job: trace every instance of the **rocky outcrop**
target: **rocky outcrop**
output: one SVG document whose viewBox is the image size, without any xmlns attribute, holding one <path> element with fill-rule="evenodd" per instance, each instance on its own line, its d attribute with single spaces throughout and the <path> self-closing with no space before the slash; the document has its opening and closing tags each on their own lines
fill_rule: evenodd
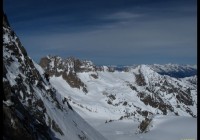
<svg viewBox="0 0 200 140">
<path fill-rule="evenodd" d="M 82 72 L 94 71 L 95 69 L 91 61 L 82 61 L 78 59 L 71 57 L 63 60 L 63 59 L 57 56 L 48 56 L 41 59 L 39 64 L 45 71 L 49 76 L 55 76 L 57 77 L 62 76 L 65 81 L 73 88 L 83 89 L 81 90 L 85 93 L 88 93 L 86 85 L 83 83 L 77 75 L 77 73 Z"/>
<path fill-rule="evenodd" d="M 143 120 L 142 121 L 138 127 L 139 134 L 140 133 L 144 133 L 148 132 L 148 127 L 150 124 L 152 120 L 153 119 L 146 118 Z"/>
</svg>

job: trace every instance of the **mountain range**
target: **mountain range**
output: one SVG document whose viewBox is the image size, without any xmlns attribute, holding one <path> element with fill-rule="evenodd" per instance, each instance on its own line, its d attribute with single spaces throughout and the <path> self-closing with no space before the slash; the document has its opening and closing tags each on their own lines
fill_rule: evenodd
<svg viewBox="0 0 200 140">
<path fill-rule="evenodd" d="M 156 113 L 166 115 L 170 114 L 196 117 L 197 115 L 196 111 L 197 105 L 197 89 L 196 85 L 197 79 L 196 75 L 183 78 L 178 78 L 163 74 L 164 73 L 171 73 L 180 72 L 188 74 L 189 70 L 191 75 L 196 69 L 191 66 L 167 65 L 139 65 L 132 67 L 127 67 L 122 70 L 117 70 L 113 67 L 103 66 L 96 66 L 90 61 L 76 59 L 71 57 L 66 59 L 56 56 L 49 56 L 42 58 L 39 64 L 49 76 L 51 85 L 58 91 L 61 96 L 66 98 L 72 105 L 75 108 L 81 113 L 98 117 L 99 115 L 108 116 L 114 120 L 130 119 L 141 120 L 148 116 Z M 162 70 L 162 74 L 160 74 L 161 68 Z"/>
<path fill-rule="evenodd" d="M 197 118 L 197 67 L 189 65 L 168 64 L 164 65 L 157 64 L 149 65 L 117 66 L 96 66 L 93 62 L 72 57 L 66 58 L 62 58 L 58 56 L 52 56 L 48 55 L 42 58 L 38 64 L 31 59 L 17 36 L 10 26 L 5 14 L 3 17 L 3 126 L 4 128 L 3 139 L 48 139 L 79 140 L 105 140 L 109 138 L 104 130 L 100 130 L 97 124 L 103 126 L 111 126 L 116 123 L 133 121 L 137 126 L 137 131 L 133 133 L 143 133 L 151 130 L 150 126 L 157 123 L 161 115 L 165 121 L 170 115 L 175 121 L 174 117 L 182 117 Z M 116 130 L 116 134 L 122 134 L 121 131 Z"/>
</svg>

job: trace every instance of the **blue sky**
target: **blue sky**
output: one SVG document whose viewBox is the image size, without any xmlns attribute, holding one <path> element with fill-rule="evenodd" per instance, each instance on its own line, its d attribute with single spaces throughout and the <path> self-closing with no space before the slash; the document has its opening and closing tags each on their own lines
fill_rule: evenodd
<svg viewBox="0 0 200 140">
<path fill-rule="evenodd" d="M 49 54 L 52 55 L 58 55 L 64 58 L 72 56 L 93 61 L 96 65 L 121 65 L 144 64 L 152 64 L 156 63 L 161 64 L 169 63 L 188 64 L 196 64 L 197 60 L 197 0 L 4 0 L 3 7 L 12 27 L 16 32 L 31 58 L 38 62 L 39 62 L 40 58 Z"/>
</svg>

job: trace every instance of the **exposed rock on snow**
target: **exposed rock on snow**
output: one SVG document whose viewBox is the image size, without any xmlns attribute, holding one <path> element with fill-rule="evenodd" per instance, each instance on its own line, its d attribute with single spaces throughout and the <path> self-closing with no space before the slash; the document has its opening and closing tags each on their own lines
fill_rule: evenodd
<svg viewBox="0 0 200 140">
<path fill-rule="evenodd" d="M 71 110 L 67 105 L 62 103 L 62 98 L 58 98 L 60 97 L 57 91 L 52 87 L 44 73 L 43 69 L 32 60 L 28 55 L 25 49 L 22 45 L 19 39 L 9 25 L 6 17 L 4 14 L 3 21 L 3 102 L 3 120 L 4 132 L 3 137 L 5 140 L 8 139 L 48 139 L 77 140 L 81 140 L 79 139 L 90 140 L 103 140 L 105 139 L 100 133 L 95 130 L 79 116 L 76 112 Z"/>
<path fill-rule="evenodd" d="M 68 98 L 70 103 L 84 118 L 92 117 L 96 118 L 103 117 L 105 121 L 110 120 L 114 120 L 133 119 L 136 121 L 142 121 L 150 114 L 157 114 L 183 116 L 187 116 L 196 117 L 197 115 L 196 111 L 197 107 L 196 103 L 197 99 L 196 76 L 185 78 L 176 78 L 159 74 L 152 65 L 140 65 L 132 67 L 125 71 L 121 69 L 122 71 L 117 70 L 116 67 L 111 67 L 103 66 L 99 67 L 90 62 L 89 65 L 84 61 L 73 58 L 63 59 L 59 57 L 49 56 L 42 58 L 46 61 L 40 61 L 46 64 L 42 64 L 45 71 L 51 73 L 50 81 L 54 87 L 62 97 Z M 80 88 L 74 89 L 71 83 L 76 83 L 82 87 L 84 84 L 87 88 L 87 95 L 82 94 Z M 60 71 L 67 73 L 66 78 L 55 73 L 50 72 L 57 69 L 56 64 L 59 64 Z M 80 79 L 81 83 L 78 84 L 74 78 L 67 80 L 66 79 L 71 77 L 69 73 L 73 73 L 77 79 Z M 81 70 L 76 68 L 78 67 L 86 68 Z M 172 64 L 172 69 L 175 67 Z M 79 65 L 76 66 L 77 61 Z"/>
</svg>

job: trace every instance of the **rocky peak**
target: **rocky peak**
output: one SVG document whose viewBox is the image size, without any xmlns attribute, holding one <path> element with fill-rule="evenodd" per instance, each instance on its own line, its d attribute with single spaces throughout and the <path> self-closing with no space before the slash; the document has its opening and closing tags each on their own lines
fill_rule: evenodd
<svg viewBox="0 0 200 140">
<path fill-rule="evenodd" d="M 57 72 L 61 71 L 65 71 L 69 73 L 70 72 L 81 72 L 94 71 L 95 69 L 93 63 L 91 61 L 83 60 L 78 59 L 74 57 L 70 57 L 65 59 L 60 58 L 62 57 L 54 56 L 49 56 L 41 58 L 40 63 L 39 63 L 43 69 L 50 71 L 54 71 L 54 73 Z"/>
<path fill-rule="evenodd" d="M 45 122 L 45 113 L 46 111 L 43 102 L 39 103 L 40 100 L 36 94 L 35 88 L 41 85 L 40 90 L 44 89 L 42 78 L 39 73 L 34 66 L 33 62 L 27 55 L 27 53 L 18 38 L 14 32 L 10 27 L 7 19 L 4 14 L 3 23 L 3 90 L 4 88 L 3 95 L 4 95 L 3 106 L 4 119 L 5 139 L 22 138 L 36 139 L 40 137 L 43 137 L 48 139 L 52 138 L 51 130 L 47 126 Z"/>
<path fill-rule="evenodd" d="M 39 64 L 45 71 L 50 76 L 55 76 L 57 77 L 62 76 L 71 87 L 75 88 L 82 89 L 82 91 L 86 93 L 88 92 L 87 89 L 86 85 L 78 78 L 77 73 L 82 72 L 84 72 L 95 71 L 95 67 L 91 61 L 84 60 L 80 60 L 73 57 L 65 58 L 67 59 L 62 59 L 61 57 L 55 56 L 48 56 L 41 59 Z"/>
</svg>

